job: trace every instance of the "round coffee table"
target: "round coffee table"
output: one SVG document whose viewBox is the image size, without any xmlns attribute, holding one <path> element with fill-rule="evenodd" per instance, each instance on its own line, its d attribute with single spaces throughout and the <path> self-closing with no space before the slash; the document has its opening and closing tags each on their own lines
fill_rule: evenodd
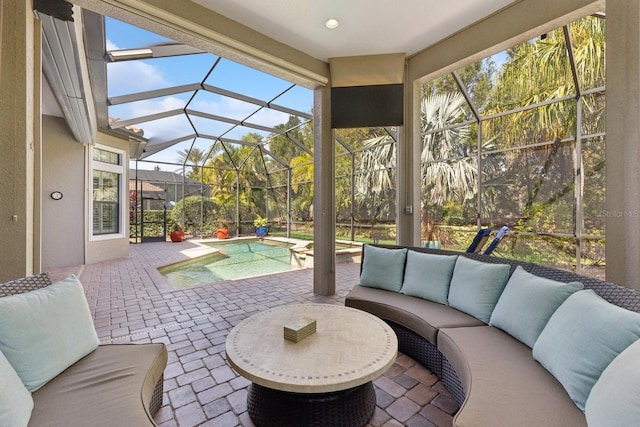
<svg viewBox="0 0 640 427">
<path fill-rule="evenodd" d="M 324 304 L 298 304 L 276 307 L 254 315 L 242 321 L 232 329 L 226 340 L 226 352 L 229 363 L 239 374 L 251 381 L 248 398 L 248 412 L 257 426 L 270 425 L 354 426 L 366 424 L 375 409 L 375 394 L 371 381 L 386 371 L 394 363 L 397 353 L 397 339 L 392 329 L 382 320 L 366 312 L 343 306 Z M 283 327 L 304 317 L 316 319 L 317 331 L 297 343 L 284 339 Z"/>
</svg>

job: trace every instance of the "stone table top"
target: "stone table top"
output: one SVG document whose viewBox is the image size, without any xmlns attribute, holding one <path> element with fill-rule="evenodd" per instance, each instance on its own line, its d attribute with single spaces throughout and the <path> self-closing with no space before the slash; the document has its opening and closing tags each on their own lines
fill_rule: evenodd
<svg viewBox="0 0 640 427">
<path fill-rule="evenodd" d="M 232 329 L 226 340 L 226 352 L 229 363 L 237 372 L 254 383 L 277 390 L 301 393 L 323 393 L 349 389 L 373 380 L 386 371 L 395 361 L 397 353 L 397 338 L 391 328 L 382 320 L 366 312 L 345 306 L 325 304 L 296 304 L 276 307 L 256 314 L 242 321 Z M 296 321 L 304 317 L 316 319 L 317 332 L 296 343 L 284 339 L 283 326 Z"/>
</svg>

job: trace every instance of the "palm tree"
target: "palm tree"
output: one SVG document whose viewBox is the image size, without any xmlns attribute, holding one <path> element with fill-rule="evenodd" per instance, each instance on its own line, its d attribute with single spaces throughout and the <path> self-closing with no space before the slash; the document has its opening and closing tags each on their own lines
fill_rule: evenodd
<svg viewBox="0 0 640 427">
<path fill-rule="evenodd" d="M 367 211 L 367 216 L 375 221 L 385 218 L 393 218 L 395 214 L 395 197 L 396 143 L 389 134 L 368 139 L 362 142 L 363 149 L 360 159 L 360 171 L 356 177 L 354 187 L 356 204 L 360 205 L 361 209 Z"/>
<path fill-rule="evenodd" d="M 465 109 L 466 101 L 459 92 L 451 92 L 430 95 L 422 99 L 421 107 L 422 142 L 421 163 L 421 170 L 423 194 L 427 195 L 427 200 L 431 203 L 440 206 L 452 198 L 459 198 L 463 200 L 469 200 L 474 198 L 477 191 L 477 183 L 478 173 L 476 161 L 468 155 L 471 153 L 471 126 L 451 127 L 464 119 L 467 114 Z"/>
<path fill-rule="evenodd" d="M 395 186 L 393 170 L 396 166 L 396 149 L 395 142 L 388 134 L 363 141 L 363 149 L 360 163 L 361 171 L 356 182 L 355 187 L 358 197 L 377 197 L 383 194 L 386 190 Z"/>
<path fill-rule="evenodd" d="M 206 160 L 207 152 L 196 147 L 189 149 L 185 149 L 178 152 L 178 162 L 185 166 L 190 166 L 192 171 L 187 174 L 189 178 L 200 181 L 200 168 Z"/>
<path fill-rule="evenodd" d="M 440 211 L 445 202 L 455 199 L 465 202 L 474 200 L 477 190 L 478 169 L 474 158 L 470 157 L 472 133 L 470 126 L 452 127 L 467 117 L 465 98 L 459 93 L 439 93 L 424 97 L 421 104 L 422 128 L 421 177 L 424 197 L 423 215 L 427 223 L 432 225 L 436 214 L 431 211 Z M 375 205 L 382 209 L 394 209 L 393 191 L 395 187 L 396 143 L 389 135 L 366 139 L 362 144 L 361 171 L 356 180 L 356 201 L 375 201 Z"/>
<path fill-rule="evenodd" d="M 421 155 L 422 207 L 423 237 L 428 241 L 438 240 L 436 223 L 441 219 L 444 203 L 454 200 L 463 206 L 474 200 L 478 190 L 478 170 L 475 158 L 471 157 L 472 130 L 470 125 L 454 126 L 467 118 L 466 100 L 458 91 L 428 95 L 421 100 L 421 128 L 422 148 Z"/>
<path fill-rule="evenodd" d="M 292 198 L 292 210 L 296 211 L 293 217 L 304 220 L 308 220 L 312 219 L 314 187 L 314 172 L 313 157 L 310 153 L 303 152 L 291 160 L 291 169 L 292 175 L 291 182 Z"/>
</svg>

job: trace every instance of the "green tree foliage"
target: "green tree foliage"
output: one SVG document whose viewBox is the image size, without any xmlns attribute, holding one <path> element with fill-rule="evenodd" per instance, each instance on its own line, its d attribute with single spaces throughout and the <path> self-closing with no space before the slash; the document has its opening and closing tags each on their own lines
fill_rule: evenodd
<svg viewBox="0 0 640 427">
<path fill-rule="evenodd" d="M 489 58 L 473 63 L 457 71 L 456 72 L 477 109 L 482 111 L 488 102 L 493 86 L 492 78 L 496 72 L 496 64 L 492 58 Z M 455 93 L 461 93 L 460 88 L 451 74 L 448 74 L 424 84 L 421 91 L 421 98 L 425 98 L 436 94 Z M 470 109 L 465 105 L 467 113 L 465 116 L 470 118 Z"/>
<path fill-rule="evenodd" d="M 190 166 L 190 171 L 186 173 L 188 178 L 198 181 L 202 180 L 201 179 L 200 168 L 204 163 L 206 159 L 207 152 L 196 147 L 189 149 L 184 149 L 177 154 L 179 155 L 178 162 L 186 166 Z"/>
<path fill-rule="evenodd" d="M 171 211 L 170 216 L 172 221 L 180 225 L 185 232 L 195 235 L 201 235 L 205 232 L 212 232 L 216 226 L 217 213 L 218 207 L 212 200 L 203 196 L 189 196 L 177 202 Z"/>
<path fill-rule="evenodd" d="M 313 147 L 313 139 L 307 134 L 300 118 L 292 115 L 286 123 L 275 126 L 275 128 L 285 133 L 273 135 L 268 144 L 269 151 L 276 157 L 290 165 L 291 160 L 297 156 L 306 153 L 301 146 L 312 152 Z"/>
<path fill-rule="evenodd" d="M 312 220 L 313 216 L 312 210 L 313 206 L 314 188 L 314 174 L 313 159 L 312 155 L 305 152 L 295 157 L 291 160 L 292 174 L 292 183 L 291 187 L 292 193 L 291 214 L 293 219 L 299 221 L 308 221 Z"/>
<path fill-rule="evenodd" d="M 527 149 L 509 151 L 492 157 L 500 166 L 494 169 L 498 173 L 487 177 L 487 197 L 495 199 L 502 212 L 497 212 L 495 219 L 511 216 L 519 219 L 518 224 L 523 230 L 550 233 L 556 232 L 571 233 L 583 226 L 575 223 L 575 183 L 574 170 L 582 170 L 588 176 L 597 176 L 604 165 L 604 151 L 584 151 L 581 158 L 576 157 L 574 138 L 577 134 L 578 116 L 576 96 L 578 89 L 575 84 L 567 51 L 568 45 L 562 28 L 547 34 L 545 38 L 535 39 L 507 51 L 507 58 L 496 77 L 486 114 L 498 113 L 505 110 L 530 105 L 543 104 L 533 110 L 518 111 L 484 123 L 483 136 L 495 139 L 499 147 L 509 148 L 549 142 L 549 144 Z M 589 17 L 571 24 L 572 47 L 581 84 L 591 88 L 604 80 L 604 20 Z M 582 133 L 601 131 L 604 107 L 603 96 L 581 97 Z M 513 197 L 498 196 L 506 190 Z"/>
</svg>

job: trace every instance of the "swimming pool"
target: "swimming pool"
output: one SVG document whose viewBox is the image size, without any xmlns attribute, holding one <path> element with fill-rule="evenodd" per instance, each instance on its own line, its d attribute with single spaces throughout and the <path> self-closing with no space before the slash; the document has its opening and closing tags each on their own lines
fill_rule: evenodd
<svg viewBox="0 0 640 427">
<path fill-rule="evenodd" d="M 203 243 L 219 250 L 218 252 L 159 268 L 158 270 L 172 288 L 179 289 L 207 283 L 211 283 L 291 270 L 297 267 L 291 263 L 291 244 L 277 241 L 256 239 L 244 239 L 240 240 L 221 243 L 217 242 Z"/>
</svg>

